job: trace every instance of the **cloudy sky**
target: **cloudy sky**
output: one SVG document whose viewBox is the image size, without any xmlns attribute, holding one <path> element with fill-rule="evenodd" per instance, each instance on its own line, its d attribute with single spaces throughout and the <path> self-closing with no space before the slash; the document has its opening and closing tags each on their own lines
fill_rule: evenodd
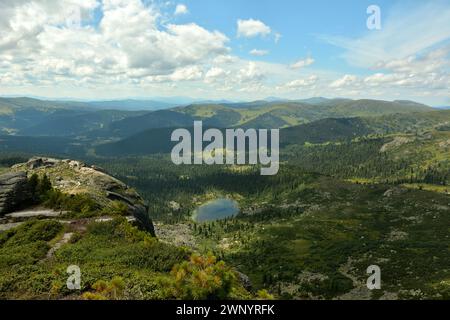
<svg viewBox="0 0 450 320">
<path fill-rule="evenodd" d="M 186 96 L 198 99 L 254 100 L 272 96 L 286 98 L 306 98 L 314 96 L 386 99 L 410 99 L 434 105 L 450 105 L 450 0 L 433 1 L 355 0 L 338 1 L 258 0 L 185 0 L 181 1 L 107 0 L 0 0 L 0 95 L 24 95 L 54 98 L 109 99 L 136 97 Z M 369 15 L 366 8 L 375 3 L 381 10 L 381 30 L 369 30 L 366 23 Z"/>
</svg>

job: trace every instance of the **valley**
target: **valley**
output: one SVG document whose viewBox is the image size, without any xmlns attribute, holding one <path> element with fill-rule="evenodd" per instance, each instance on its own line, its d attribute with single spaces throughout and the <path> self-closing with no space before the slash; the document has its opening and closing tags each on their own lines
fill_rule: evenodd
<svg viewBox="0 0 450 320">
<path fill-rule="evenodd" d="M 103 280 L 109 286 L 120 277 L 119 286 L 124 288 L 122 298 L 163 299 L 170 297 L 204 298 L 216 290 L 193 296 L 179 288 L 170 292 L 164 291 L 164 284 L 189 263 L 199 267 L 211 264 L 219 271 L 222 263 L 245 279 L 233 280 L 233 291 L 226 297 L 251 299 L 262 297 L 280 299 L 450 299 L 450 293 L 450 192 L 450 111 L 433 109 L 413 102 L 339 99 L 314 99 L 307 101 L 261 101 L 246 103 L 199 104 L 154 111 L 85 110 L 78 107 L 61 117 L 54 114 L 53 104 L 45 108 L 25 107 L 40 115 L 31 119 L 17 113 L 11 121 L 12 106 L 0 119 L 3 134 L 0 138 L 0 173 L 35 156 L 75 159 L 106 172 L 139 193 L 148 207 L 146 216 L 153 221 L 157 240 L 128 226 L 123 220 L 114 220 L 103 224 L 89 222 L 74 241 L 61 242 L 65 235 L 77 230 L 43 217 L 0 234 L 0 266 L 4 271 L 22 261 L 21 271 L 34 276 L 30 280 L 11 270 L 0 278 L 0 292 L 7 298 L 74 297 L 62 285 L 65 264 L 79 263 L 88 271 L 83 293 L 109 296 L 94 289 L 96 281 Z M 215 128 L 280 128 L 280 167 L 277 176 L 260 176 L 260 165 L 178 165 L 172 164 L 170 134 L 176 127 L 192 130 L 193 120 L 202 120 L 205 126 Z M 235 204 L 239 211 L 223 219 L 192 219 L 197 209 L 218 200 Z M 366 268 L 376 264 L 382 269 L 382 289 L 370 291 L 366 287 Z M 74 208 L 68 219 L 95 219 L 112 212 Z M 26 228 L 49 230 L 39 241 L 41 255 L 24 258 L 37 245 Z M 54 257 L 43 264 L 36 264 L 47 251 L 50 243 L 61 243 Z M 224 213 L 220 205 L 208 209 L 218 214 Z M 24 254 L 7 258 L 20 247 Z M 66 102 L 59 110 L 66 114 L 66 105 L 73 106 Z M 41 173 L 53 174 L 53 170 L 44 168 Z M 195 283 L 187 276 L 186 283 Z"/>
</svg>

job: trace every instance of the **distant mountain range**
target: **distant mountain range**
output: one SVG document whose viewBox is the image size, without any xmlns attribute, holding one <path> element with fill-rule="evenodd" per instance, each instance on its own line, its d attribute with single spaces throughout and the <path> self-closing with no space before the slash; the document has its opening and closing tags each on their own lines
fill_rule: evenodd
<svg viewBox="0 0 450 320">
<path fill-rule="evenodd" d="M 447 110 L 450 109 L 450 106 L 439 106 L 434 108 L 439 109 L 443 109 Z"/>
<path fill-rule="evenodd" d="M 120 110 L 131 111 L 148 110 L 150 111 L 162 109 L 167 109 L 178 105 L 174 103 L 168 103 L 159 101 L 151 100 L 113 100 L 111 101 L 100 101 L 88 102 L 87 104 L 93 108 L 109 110 Z"/>
<path fill-rule="evenodd" d="M 298 101 L 260 101 L 237 103 L 217 103 L 213 102 L 197 103 L 184 106 L 178 106 L 152 101 L 140 101 L 134 100 L 83 102 L 59 101 L 46 101 L 28 98 L 0 98 L 0 130 L 6 134 L 41 136 L 92 136 L 124 138 L 149 129 L 173 127 L 191 126 L 194 120 L 202 120 L 207 126 L 224 128 L 228 127 L 261 128 L 280 128 L 293 126 L 318 120 L 328 118 L 359 117 L 427 111 L 432 110 L 428 106 L 410 101 L 392 101 L 336 99 L 316 98 Z"/>
<path fill-rule="evenodd" d="M 372 134 L 377 134 L 414 133 L 425 130 L 429 130 L 450 123 L 450 110 L 437 111 L 393 114 L 374 117 L 330 118 L 322 119 L 299 125 L 281 129 L 280 136 L 280 146 L 285 147 L 291 145 L 303 145 L 307 143 L 319 144 L 329 142 L 342 142 L 349 141 L 355 138 Z M 119 141 L 98 145 L 95 149 L 97 155 L 110 157 L 111 156 L 135 156 L 160 153 L 168 153 L 173 147 L 175 143 L 170 142 L 171 133 L 174 128 L 155 128 L 142 131 L 124 139 Z M 192 132 L 192 127 L 185 127 Z"/>
<path fill-rule="evenodd" d="M 169 152 L 172 147 L 169 136 L 173 130 L 181 127 L 192 130 L 193 122 L 197 120 L 203 121 L 204 127 L 227 128 L 282 128 L 280 144 L 285 147 L 292 144 L 317 143 L 348 140 L 356 136 L 402 132 L 414 132 L 422 128 L 430 128 L 437 125 L 447 125 L 450 121 L 450 113 L 446 110 L 439 111 L 428 106 L 411 101 L 391 101 L 314 98 L 298 101 L 260 101 L 236 103 L 198 103 L 167 108 L 155 111 L 113 110 L 122 106 L 119 101 L 94 102 L 45 101 L 28 98 L 0 98 L 0 151 L 6 151 L 75 155 L 122 156 Z M 130 110 L 144 105 L 142 101 L 127 100 L 123 102 Z"/>
</svg>

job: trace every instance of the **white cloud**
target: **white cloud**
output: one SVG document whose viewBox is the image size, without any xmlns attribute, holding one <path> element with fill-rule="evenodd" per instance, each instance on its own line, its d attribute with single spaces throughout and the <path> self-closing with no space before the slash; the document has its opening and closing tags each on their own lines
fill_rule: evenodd
<svg viewBox="0 0 450 320">
<path fill-rule="evenodd" d="M 210 68 L 206 74 L 206 78 L 215 78 L 221 76 L 225 74 L 225 71 L 221 68 L 216 67 L 212 67 L 211 70 Z"/>
<path fill-rule="evenodd" d="M 178 4 L 176 7 L 174 14 L 177 15 L 183 15 L 188 13 L 188 9 L 186 5 L 182 4 Z"/>
<path fill-rule="evenodd" d="M 226 76 L 227 76 L 231 73 L 223 69 L 218 67 L 213 67 L 207 71 L 205 75 L 205 82 L 207 83 L 211 83 L 215 82 L 219 80 L 224 80 Z"/>
<path fill-rule="evenodd" d="M 272 29 L 261 21 L 252 19 L 244 20 L 239 19 L 237 22 L 237 29 L 238 27 L 237 36 L 239 37 L 243 37 L 250 38 L 258 36 L 266 36 L 270 34 Z"/>
<path fill-rule="evenodd" d="M 448 8 L 434 9 L 432 4 L 424 5 L 424 13 L 413 12 L 412 17 L 397 16 L 398 22 L 386 15 L 382 30 L 370 33 L 358 39 L 327 38 L 332 42 L 343 47 L 348 61 L 363 68 L 363 73 L 348 74 L 318 69 L 313 58 L 304 58 L 292 64 L 251 61 L 237 57 L 228 47 L 229 39 L 220 31 L 210 30 L 195 23 L 185 24 L 173 24 L 173 3 L 158 7 L 157 1 L 125 0 L 87 0 L 83 1 L 65 0 L 0 0 L 0 94 L 30 94 L 54 96 L 84 96 L 112 98 L 119 96 L 147 96 L 153 93 L 164 95 L 196 95 L 204 98 L 216 95 L 220 98 L 237 99 L 255 99 L 273 95 L 276 89 L 287 97 L 299 98 L 297 89 L 301 89 L 301 95 L 402 98 L 426 97 L 435 101 L 448 99 L 450 83 L 450 46 L 440 39 L 448 39 L 449 31 L 443 17 L 449 17 Z M 251 19 L 238 21 L 238 37 L 265 36 L 277 42 L 281 36 L 261 21 Z M 79 10 L 82 23 L 80 27 L 70 23 L 74 9 Z M 100 23 L 94 26 L 94 9 L 102 11 Z M 257 56 L 265 55 L 268 51 L 255 48 L 248 53 Z M 411 30 L 407 30 L 407 24 L 413 21 Z M 303 75 L 299 79 L 299 67 Z M 419 28 L 424 28 L 424 37 Z"/>
<path fill-rule="evenodd" d="M 346 87 L 352 85 L 354 85 L 358 80 L 357 76 L 347 74 L 342 77 L 332 82 L 329 86 L 332 88 L 339 88 Z"/>
<path fill-rule="evenodd" d="M 239 59 L 235 56 L 234 56 L 227 54 L 223 54 L 225 55 L 220 55 L 213 59 L 213 64 L 232 64 L 234 63 Z"/>
<path fill-rule="evenodd" d="M 254 56 L 264 56 L 268 54 L 269 52 L 266 50 L 265 50 L 254 49 L 249 52 L 249 53 Z"/>
<path fill-rule="evenodd" d="M 8 8 L 3 1 L 0 16 L 10 22 L 3 24 L 0 30 L 0 61 L 7 61 L 16 68 L 15 72 L 23 79 L 32 79 L 36 84 L 51 81 L 61 81 L 86 83 L 90 81 L 94 83 L 133 83 L 137 81 L 160 81 L 164 80 L 179 81 L 201 79 L 201 66 L 218 57 L 227 54 L 229 50 L 226 46 L 228 39 L 225 35 L 217 31 L 210 31 L 194 23 L 181 25 L 169 24 L 163 29 L 157 25 L 160 14 L 156 8 L 146 6 L 139 0 L 103 0 L 102 5 L 103 16 L 97 29 L 91 26 L 75 27 L 63 24 L 72 12 L 66 8 L 75 4 L 70 0 L 50 0 L 44 1 L 13 2 Z M 99 4 L 95 1 L 87 0 L 77 5 L 84 17 L 89 17 Z M 7 73 L 2 66 L 0 72 Z M 9 16 L 3 16 L 4 12 L 8 12 Z"/>
<path fill-rule="evenodd" d="M 444 89 L 450 87 L 450 62 L 449 58 L 450 52 L 450 46 L 439 48 L 419 56 L 417 55 L 410 56 L 403 59 L 396 59 L 388 61 L 381 61 L 373 68 L 383 72 L 378 72 L 364 79 L 364 83 L 373 87 L 393 87 L 415 88 L 418 90 L 425 88 L 430 89 Z"/>
<path fill-rule="evenodd" d="M 259 68 L 255 62 L 248 62 L 248 64 L 244 67 L 240 69 L 238 74 L 237 77 L 238 78 L 240 83 L 251 82 L 259 81 L 265 78 L 265 75 L 263 71 Z"/>
<path fill-rule="evenodd" d="M 286 89 L 287 88 L 296 89 L 303 87 L 309 87 L 315 85 L 317 82 L 318 78 L 316 75 L 312 75 L 307 78 L 303 79 L 297 79 L 289 82 L 285 84 Z"/>
<path fill-rule="evenodd" d="M 299 60 L 291 65 L 291 68 L 296 69 L 297 69 L 312 65 L 315 61 L 313 58 L 308 57 L 308 58 L 301 60 Z"/>
<path fill-rule="evenodd" d="M 444 71 L 446 72 L 450 66 L 450 45 L 436 49 L 431 50 L 424 54 L 416 54 L 404 58 L 388 60 L 380 60 L 372 69 L 386 69 L 398 73 L 426 73 Z"/>
<path fill-rule="evenodd" d="M 182 68 L 176 70 L 171 76 L 171 80 L 176 81 L 183 81 L 190 80 L 188 81 L 198 80 L 202 78 L 203 73 L 200 67 L 198 66 L 190 66 Z"/>
<path fill-rule="evenodd" d="M 333 93 L 341 96 L 356 97 L 371 97 L 385 99 L 398 99 L 402 98 L 411 99 L 422 99 L 426 97 L 428 101 L 441 101 L 448 96 L 450 84 L 450 63 L 449 59 L 450 50 L 450 46 L 429 51 L 427 54 L 409 56 L 403 59 L 395 59 L 387 61 L 381 61 L 372 69 L 376 70 L 373 74 L 363 77 L 348 74 L 331 82 L 329 88 L 334 89 Z"/>
</svg>

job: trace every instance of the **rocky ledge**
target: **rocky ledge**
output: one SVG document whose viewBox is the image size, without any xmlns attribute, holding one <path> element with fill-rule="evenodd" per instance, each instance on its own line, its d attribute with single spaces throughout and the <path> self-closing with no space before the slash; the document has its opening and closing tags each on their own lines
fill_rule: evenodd
<svg viewBox="0 0 450 320">
<path fill-rule="evenodd" d="M 25 172 L 19 172 L 9 172 L 0 176 L 0 215 L 7 213 L 20 208 L 27 200 L 30 196 L 30 190 L 28 189 L 27 176 Z"/>
<path fill-rule="evenodd" d="M 112 208 L 116 200 L 126 204 L 128 208 L 128 214 L 134 216 L 141 227 L 154 235 L 154 229 L 153 224 L 148 215 L 148 208 L 143 199 L 136 191 L 117 179 L 107 174 L 100 168 L 93 166 L 88 166 L 82 162 L 68 159 L 62 160 L 50 158 L 39 157 L 35 157 L 24 163 L 14 165 L 9 173 L 0 176 L 0 210 L 0 214 L 10 212 L 16 209 L 17 205 L 24 201 L 27 196 L 26 190 L 24 189 L 27 184 L 27 178 L 34 174 L 43 175 L 45 173 L 50 180 L 53 187 L 64 193 L 71 195 L 80 194 L 87 194 L 98 203 L 101 208 Z"/>
</svg>

